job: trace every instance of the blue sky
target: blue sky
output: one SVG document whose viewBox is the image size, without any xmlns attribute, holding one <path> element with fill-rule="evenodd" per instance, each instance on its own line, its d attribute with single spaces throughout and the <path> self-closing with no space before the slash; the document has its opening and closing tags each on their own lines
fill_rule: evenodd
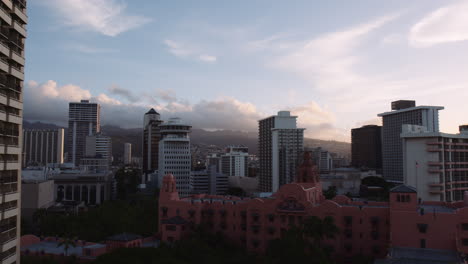
<svg viewBox="0 0 468 264">
<path fill-rule="evenodd" d="M 441 112 L 441 129 L 445 132 L 456 132 L 458 125 L 467 122 L 465 106 L 468 95 L 468 16 L 468 1 L 430 0 L 408 1 L 204 1 L 82 0 L 29 0 L 28 5 L 29 20 L 26 53 L 25 118 L 64 124 L 67 117 L 67 102 L 71 100 L 90 99 L 102 104 L 103 123 L 131 127 L 141 127 L 143 114 L 152 106 L 160 112 L 164 119 L 178 115 L 198 128 L 256 131 L 256 120 L 286 109 L 299 116 L 298 125 L 306 128 L 306 136 L 324 139 L 349 140 L 351 127 L 378 122 L 377 113 L 388 111 L 392 100 L 415 99 L 419 105 L 443 105 L 446 109 Z"/>
</svg>

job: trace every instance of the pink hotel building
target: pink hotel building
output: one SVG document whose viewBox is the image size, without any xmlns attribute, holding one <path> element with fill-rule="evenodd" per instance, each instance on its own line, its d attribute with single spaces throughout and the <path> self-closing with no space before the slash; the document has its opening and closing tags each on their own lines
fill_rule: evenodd
<svg viewBox="0 0 468 264">
<path fill-rule="evenodd" d="M 160 209 L 159 231 L 163 241 L 169 242 L 181 239 L 190 232 L 192 225 L 205 224 L 214 232 L 221 232 L 229 239 L 253 251 L 264 252 L 271 240 L 279 237 L 291 225 L 299 223 L 308 216 L 333 217 L 339 231 L 334 239 L 325 241 L 337 257 L 346 258 L 360 254 L 377 258 L 394 257 L 397 253 L 412 252 L 417 255 L 428 253 L 454 256 L 461 260 L 468 252 L 468 194 L 465 194 L 465 200 L 458 202 L 419 202 L 414 187 L 403 185 L 393 188 L 390 193 L 389 202 L 370 202 L 353 201 L 345 196 L 339 195 L 331 200 L 326 200 L 322 194 L 322 188 L 318 178 L 316 166 L 312 164 L 310 154 L 306 154 L 304 163 L 299 167 L 296 182 L 284 185 L 271 197 L 255 199 L 213 195 L 197 195 L 181 199 L 177 192 L 174 177 L 169 174 L 164 177 L 160 196 L 159 211 Z"/>
</svg>

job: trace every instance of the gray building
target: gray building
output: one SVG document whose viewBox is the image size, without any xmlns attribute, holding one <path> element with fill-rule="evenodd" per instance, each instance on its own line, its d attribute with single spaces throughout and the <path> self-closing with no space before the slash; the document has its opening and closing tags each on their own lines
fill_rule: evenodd
<svg viewBox="0 0 468 264">
<path fill-rule="evenodd" d="M 110 163 L 112 160 L 112 144 L 111 137 L 103 135 L 99 133 L 94 135 L 88 136 L 86 138 L 85 157 L 96 157 L 105 159 Z"/>
<path fill-rule="evenodd" d="M 76 165 L 80 165 L 80 159 L 85 155 L 86 137 L 100 132 L 100 105 L 96 103 L 90 103 L 89 100 L 81 100 L 81 102 L 70 102 L 69 105 L 68 134 L 67 138 L 68 146 L 68 162 Z"/>
<path fill-rule="evenodd" d="M 383 119 L 382 134 L 382 149 L 383 175 L 386 180 L 399 183 L 403 183 L 403 153 L 402 140 L 400 136 L 402 132 L 402 126 L 406 124 L 426 127 L 429 132 L 439 132 L 439 118 L 438 111 L 444 109 L 444 107 L 438 106 L 415 106 L 415 101 L 397 101 L 392 103 L 392 111 L 379 114 L 377 115 Z"/>
<path fill-rule="evenodd" d="M 23 130 L 23 167 L 30 166 L 44 166 L 50 163 L 56 163 L 60 164 L 63 163 L 64 147 L 64 131 L 63 127 L 58 129 L 33 129 Z"/>
<path fill-rule="evenodd" d="M 303 151 L 304 139 L 304 128 L 297 128 L 296 122 L 297 116 L 291 116 L 289 111 L 279 111 L 278 115 L 269 117 L 259 121 L 259 159 L 260 163 L 259 174 L 259 191 L 264 192 L 276 192 L 280 186 L 292 182 L 296 174 L 296 170 L 299 164 L 298 158 Z"/>
<path fill-rule="evenodd" d="M 248 177 L 248 160 L 249 156 L 248 151 L 248 147 L 242 146 L 226 146 L 226 152 L 221 155 L 220 160 L 221 164 L 221 168 L 220 172 L 228 176 L 237 176 Z"/>
</svg>

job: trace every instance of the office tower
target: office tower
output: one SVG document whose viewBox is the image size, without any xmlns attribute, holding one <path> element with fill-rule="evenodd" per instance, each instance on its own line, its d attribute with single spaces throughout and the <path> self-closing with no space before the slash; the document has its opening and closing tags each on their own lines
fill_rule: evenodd
<svg viewBox="0 0 468 264">
<path fill-rule="evenodd" d="M 151 173 L 158 170 L 159 157 L 159 141 L 161 137 L 160 130 L 160 125 L 164 122 L 160 118 L 160 114 L 153 109 L 151 109 L 144 115 L 144 119 L 143 130 L 144 128 L 143 137 L 143 172 L 146 174 Z"/>
<path fill-rule="evenodd" d="M 248 151 L 248 147 L 240 146 L 229 146 L 226 148 L 226 152 L 221 155 L 221 173 L 222 173 L 228 176 L 237 176 L 248 177 L 248 160 L 249 156 Z"/>
<path fill-rule="evenodd" d="M 410 125 L 404 125 L 403 130 L 401 135 L 403 147 L 403 155 L 404 183 L 416 188 L 419 198 L 424 201 L 458 201 L 463 200 L 464 192 L 468 190 L 466 183 L 468 180 L 468 131 L 463 130 L 461 125 L 459 134 L 452 134 L 430 131 L 424 126 Z"/>
<path fill-rule="evenodd" d="M 124 146 L 124 164 L 127 165 L 131 164 L 132 162 L 132 155 L 131 151 L 132 145 L 131 143 L 125 143 Z"/>
<path fill-rule="evenodd" d="M 158 168 L 160 179 L 165 175 L 172 174 L 175 178 L 178 192 L 182 196 L 187 196 L 191 194 L 190 176 L 191 174 L 191 158 L 189 133 L 191 132 L 191 126 L 182 122 L 181 118 L 171 118 L 169 121 L 159 126 L 160 130 L 161 138 L 159 142 L 159 163 Z"/>
<path fill-rule="evenodd" d="M 105 159 L 110 163 L 111 163 L 112 159 L 112 142 L 110 137 L 98 133 L 98 134 L 87 136 L 86 138 L 85 157 L 95 157 Z"/>
<path fill-rule="evenodd" d="M 68 141 L 68 162 L 72 163 L 76 166 L 80 164 L 80 159 L 85 155 L 86 137 L 100 132 L 100 105 L 96 103 L 90 103 L 89 100 L 81 100 L 81 102 L 69 102 L 69 109 L 68 132 L 67 143 Z"/>
<path fill-rule="evenodd" d="M 206 161 L 206 167 L 215 166 L 215 167 L 216 172 L 221 172 L 221 154 L 219 153 L 212 153 L 208 155 Z"/>
<path fill-rule="evenodd" d="M 20 242 L 20 214 L 19 210 L 20 206 L 21 178 L 21 159 L 23 94 L 22 96 L 24 77 L 25 56 L 24 49 L 24 45 L 26 37 L 26 31 L 25 26 L 27 22 L 28 18 L 26 14 L 26 0 L 17 0 L 15 1 L 1 1 L 0 16 L 0 32 L 1 38 L 0 53 L 1 57 L 0 62 L 0 126 L 2 133 L 0 139 L 2 146 L 0 177 L 2 182 L 0 190 L 0 194 L 2 198 L 2 205 L 0 209 L 1 217 L 0 224 L 2 227 L 2 232 L 0 238 L 1 263 L 19 263 Z"/>
<path fill-rule="evenodd" d="M 23 167 L 30 166 L 45 166 L 50 163 L 55 163 L 59 164 L 63 163 L 64 147 L 64 131 L 63 127 L 58 129 L 33 129 L 23 130 Z"/>
<path fill-rule="evenodd" d="M 263 192 L 276 192 L 280 186 L 292 182 L 296 174 L 296 169 L 299 164 L 298 158 L 303 151 L 304 133 L 304 128 L 297 128 L 296 123 L 297 116 L 291 116 L 289 111 L 280 111 L 277 115 L 266 118 L 259 121 L 259 157 L 260 161 L 259 176 L 259 190 Z"/>
<path fill-rule="evenodd" d="M 362 168 L 362 167 L 375 169 L 380 170 L 382 167 L 382 127 L 375 125 L 367 125 L 359 128 L 355 128 L 351 130 L 351 155 L 352 161 L 351 163 L 353 167 Z"/>
<path fill-rule="evenodd" d="M 439 132 L 439 120 L 438 111 L 444 109 L 444 107 L 438 106 L 415 106 L 414 101 L 397 101 L 392 103 L 392 111 L 379 114 L 377 115 L 383 118 L 382 135 L 382 146 L 383 176 L 388 181 L 402 183 L 403 181 L 403 162 L 402 139 L 399 137 L 402 132 L 402 125 L 408 124 L 413 125 L 425 126 L 429 132 Z"/>
</svg>

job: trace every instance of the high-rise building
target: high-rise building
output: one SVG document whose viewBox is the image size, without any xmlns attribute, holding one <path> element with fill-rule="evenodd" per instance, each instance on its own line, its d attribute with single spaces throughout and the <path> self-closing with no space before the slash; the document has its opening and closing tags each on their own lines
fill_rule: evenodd
<svg viewBox="0 0 468 264">
<path fill-rule="evenodd" d="M 123 160 L 125 165 L 128 165 L 132 163 L 132 154 L 131 150 L 132 148 L 132 144 L 130 143 L 125 143 L 124 146 L 124 160 Z"/>
<path fill-rule="evenodd" d="M 0 132 L 1 130 L 0 143 L 2 144 L 1 153 L 1 162 L 0 176 L 1 180 L 0 193 L 2 200 L 0 226 L 2 226 L 2 232 L 0 236 L 0 263 L 19 263 L 20 241 L 19 237 L 20 233 L 20 214 L 19 210 L 20 206 L 21 178 L 21 158 L 23 97 L 22 93 L 23 89 L 25 58 L 24 46 L 26 37 L 26 31 L 25 26 L 28 20 L 26 13 L 26 0 L 4 1 L 0 1 L 0 43 L 0 74 Z"/>
<path fill-rule="evenodd" d="M 158 170 L 159 162 L 159 142 L 161 138 L 160 130 L 160 126 L 163 122 L 160 118 L 160 114 L 155 111 L 154 109 L 150 109 L 144 116 L 143 129 L 143 173 L 148 174 Z"/>
<path fill-rule="evenodd" d="M 45 166 L 50 163 L 55 163 L 59 164 L 63 163 L 64 147 L 64 131 L 63 127 L 58 129 L 44 129 L 46 130 L 33 129 L 23 130 L 23 167 L 30 166 Z"/>
<path fill-rule="evenodd" d="M 266 192 L 276 192 L 280 186 L 292 182 L 296 174 L 296 169 L 299 164 L 299 157 L 303 151 L 304 137 L 304 128 L 297 128 L 296 122 L 297 116 L 291 116 L 290 111 L 279 111 L 278 115 L 269 117 L 259 121 L 259 159 L 260 163 L 259 174 L 259 191 Z"/>
<path fill-rule="evenodd" d="M 375 125 L 367 125 L 359 128 L 355 128 L 351 130 L 351 156 L 352 160 L 351 164 L 353 167 L 362 168 L 360 167 L 370 168 L 374 169 L 381 170 L 382 166 L 382 127 Z"/>
<path fill-rule="evenodd" d="M 460 134 L 451 134 L 429 131 L 424 126 L 404 125 L 401 136 L 403 144 L 403 153 L 404 183 L 415 187 L 419 198 L 423 201 L 446 201 L 446 202 L 463 200 L 464 192 L 468 190 L 466 183 L 468 182 L 468 131 L 464 131 L 460 126 Z"/>
<path fill-rule="evenodd" d="M 159 142 L 159 158 L 158 173 L 159 171 L 160 181 L 164 175 L 171 174 L 175 177 L 177 188 L 181 196 L 187 196 L 191 194 L 190 175 L 191 177 L 191 158 L 189 133 L 191 132 L 191 126 L 182 122 L 181 118 L 171 118 L 169 121 L 159 126 L 161 138 Z"/>
<path fill-rule="evenodd" d="M 229 146 L 226 148 L 226 152 L 221 155 L 221 170 L 220 172 L 228 176 L 235 176 L 248 177 L 248 162 L 249 156 L 248 151 L 248 147 L 242 146 Z"/>
<path fill-rule="evenodd" d="M 404 101 L 397 101 L 392 103 L 392 109 L 396 110 L 379 114 L 377 115 L 383 118 L 382 135 L 382 148 L 383 170 L 383 177 L 388 181 L 402 183 L 403 181 L 403 160 L 402 139 L 399 137 L 402 132 L 402 125 L 408 124 L 413 125 L 425 126 L 429 132 L 439 132 L 439 118 L 438 111 L 444 109 L 444 107 L 438 106 L 414 106 L 415 104 Z"/>
<path fill-rule="evenodd" d="M 80 164 L 80 159 L 85 155 L 86 137 L 100 132 L 100 105 L 96 103 L 90 103 L 89 100 L 81 100 L 81 102 L 70 102 L 69 105 L 68 134 L 67 140 L 68 144 L 68 162 L 78 165 Z"/>
</svg>

